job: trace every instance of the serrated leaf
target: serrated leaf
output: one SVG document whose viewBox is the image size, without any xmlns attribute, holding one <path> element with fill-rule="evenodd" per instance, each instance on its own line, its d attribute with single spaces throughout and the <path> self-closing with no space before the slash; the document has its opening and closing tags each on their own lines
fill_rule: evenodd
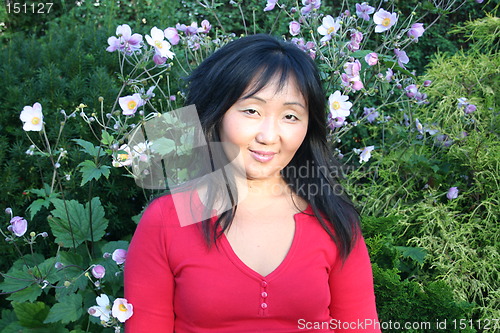
<svg viewBox="0 0 500 333">
<path fill-rule="evenodd" d="M 102 130 L 102 134 L 101 143 L 108 146 L 112 144 L 114 140 L 114 137 L 106 131 L 104 130 Z"/>
<path fill-rule="evenodd" d="M 82 316 L 83 312 L 83 308 L 82 299 L 81 295 L 77 294 L 71 294 L 60 299 L 59 303 L 56 303 L 50 310 L 47 316 L 43 323 L 51 323 L 60 322 L 64 324 L 78 320 Z"/>
<path fill-rule="evenodd" d="M 43 207 L 49 208 L 50 204 L 50 200 L 44 199 L 37 199 L 31 203 L 27 210 L 28 210 L 31 219 L 33 219 L 33 218 L 39 210 Z"/>
<path fill-rule="evenodd" d="M 43 327 L 45 323 L 43 323 L 49 312 L 49 307 L 42 302 L 38 302 L 34 303 L 12 303 L 14 311 L 18 319 L 20 324 L 24 327 L 29 328 L 34 328 Z"/>
<path fill-rule="evenodd" d="M 82 178 L 81 187 L 88 182 L 93 179 L 98 180 L 102 176 L 109 177 L 110 173 L 110 166 L 103 165 L 97 166 L 94 161 L 89 160 L 85 160 L 78 165 L 82 174 Z"/>
<path fill-rule="evenodd" d="M 16 269 L 12 269 L 6 274 L 1 274 L 4 280 L 0 285 L 0 290 L 5 293 L 10 293 L 18 291 L 26 288 L 36 282 L 34 278 L 26 267 L 22 270 Z"/>
<path fill-rule="evenodd" d="M 401 252 L 401 253 L 404 257 L 408 257 L 416 261 L 421 264 L 423 264 L 425 259 L 425 257 L 427 254 L 425 249 L 417 247 L 411 247 L 395 246 L 396 249 Z"/>
<path fill-rule="evenodd" d="M 37 284 L 32 284 L 32 285 L 26 288 L 11 294 L 7 298 L 7 300 L 14 302 L 32 302 L 36 301 L 39 296 L 41 295 L 42 291 L 41 287 Z"/>
<path fill-rule="evenodd" d="M 93 143 L 87 141 L 82 139 L 73 139 L 72 141 L 76 142 L 78 145 L 82 147 L 81 151 L 83 151 L 94 157 L 98 157 L 106 155 L 102 148 L 98 146 L 94 146 Z"/>
<path fill-rule="evenodd" d="M 105 217 L 104 210 L 98 197 L 94 197 L 91 202 L 92 210 L 92 214 L 89 213 L 89 204 L 84 206 L 75 200 L 66 201 L 66 206 L 63 200 L 55 199 L 53 202 L 55 209 L 51 211 L 53 218 L 48 220 L 50 226 L 56 242 L 63 247 L 76 247 L 85 241 L 97 241 L 102 238 L 108 225 L 108 221 Z M 92 221 L 92 234 L 90 228 L 90 221 Z"/>
<path fill-rule="evenodd" d="M 0 320 L 0 332 L 3 332 L 3 329 L 9 325 L 10 324 L 17 321 L 17 318 L 15 314 L 12 310 L 7 309 L 3 309 L 1 313 Z"/>
<path fill-rule="evenodd" d="M 161 155 L 165 155 L 171 152 L 175 149 L 176 145 L 175 141 L 172 140 L 167 138 L 162 137 L 157 139 L 156 139 L 152 142 L 151 149 L 153 151 Z"/>
</svg>

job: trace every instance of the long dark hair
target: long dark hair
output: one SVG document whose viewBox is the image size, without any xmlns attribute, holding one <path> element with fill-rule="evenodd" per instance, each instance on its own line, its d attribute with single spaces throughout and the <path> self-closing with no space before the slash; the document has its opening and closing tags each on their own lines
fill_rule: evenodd
<svg viewBox="0 0 500 333">
<path fill-rule="evenodd" d="M 310 57 L 293 44 L 279 40 L 269 35 L 258 34 L 238 39 L 227 44 L 202 62 L 187 79 L 188 84 L 186 105 L 195 104 L 207 142 L 220 142 L 219 137 L 221 122 L 225 113 L 242 95 L 252 85 L 250 95 L 259 91 L 274 78 L 279 78 L 279 87 L 283 87 L 289 78 L 294 78 L 307 103 L 309 114 L 308 130 L 304 141 L 291 161 L 282 171 L 283 178 L 294 192 L 309 203 L 317 219 L 336 244 L 343 259 L 347 258 L 359 233 L 359 215 L 351 202 L 346 196 L 334 176 L 341 167 L 334 159 L 327 142 L 326 99 L 315 63 Z M 213 226 L 208 220 L 201 223 L 205 238 L 209 244 L 214 243 L 221 234 L 231 226 L 238 205 L 234 204 L 232 209 L 221 214 Z M 307 172 L 304 177 L 299 170 Z M 218 226 L 223 231 L 217 232 Z M 221 191 L 212 187 L 213 191 Z"/>
</svg>

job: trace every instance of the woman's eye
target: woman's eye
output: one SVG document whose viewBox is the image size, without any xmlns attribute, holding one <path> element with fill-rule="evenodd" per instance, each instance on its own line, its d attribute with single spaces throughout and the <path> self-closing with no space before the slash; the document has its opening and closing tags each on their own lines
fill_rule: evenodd
<svg viewBox="0 0 500 333">
<path fill-rule="evenodd" d="M 287 120 L 295 121 L 299 120 L 298 117 L 292 114 L 288 114 L 290 115 L 286 115 L 285 118 Z"/>
<path fill-rule="evenodd" d="M 244 112 L 250 115 L 255 115 L 259 113 L 254 109 L 247 109 L 245 110 L 244 111 Z"/>
</svg>

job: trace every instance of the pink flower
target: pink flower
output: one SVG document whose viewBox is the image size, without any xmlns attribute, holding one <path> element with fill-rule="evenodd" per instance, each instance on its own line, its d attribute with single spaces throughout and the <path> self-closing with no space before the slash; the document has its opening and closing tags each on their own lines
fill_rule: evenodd
<svg viewBox="0 0 500 333">
<path fill-rule="evenodd" d="M 333 131 L 336 127 L 337 128 L 344 126 L 345 123 L 346 125 L 345 118 L 345 117 L 336 116 L 335 118 L 331 113 L 328 116 L 328 127 L 332 129 Z"/>
<path fill-rule="evenodd" d="M 95 265 L 92 269 L 91 271 L 93 276 L 97 279 L 100 279 L 104 277 L 106 272 L 105 268 L 101 265 Z"/>
<path fill-rule="evenodd" d="M 176 45 L 179 43 L 180 39 L 177 29 L 173 28 L 174 27 L 170 27 L 164 30 L 164 34 L 165 38 L 167 38 L 172 45 Z"/>
<path fill-rule="evenodd" d="M 346 62 L 344 65 L 344 70 L 348 76 L 352 78 L 353 77 L 359 76 L 359 73 L 361 69 L 361 63 L 358 61 L 360 60 L 356 60 L 352 62 Z"/>
<path fill-rule="evenodd" d="M 379 11 L 374 14 L 373 19 L 376 25 L 375 30 L 376 33 L 380 33 L 386 31 L 391 28 L 391 27 L 397 23 L 398 17 L 396 13 L 392 13 L 388 12 L 383 9 L 379 9 Z"/>
<path fill-rule="evenodd" d="M 370 14 L 374 13 L 375 8 L 370 6 L 365 2 L 364 2 L 361 4 L 357 3 L 356 6 L 356 14 L 361 18 L 366 21 L 369 21 L 370 19 L 369 13 Z"/>
<path fill-rule="evenodd" d="M 14 233 L 17 237 L 21 237 L 26 233 L 27 229 L 27 221 L 23 218 L 18 216 L 14 216 L 10 221 L 10 225 L 8 228 L 10 231 Z"/>
<path fill-rule="evenodd" d="M 378 54 L 374 52 L 367 54 L 364 59 L 366 59 L 365 60 L 369 66 L 373 66 L 377 64 L 379 59 L 378 58 Z"/>
<path fill-rule="evenodd" d="M 426 80 L 423 82 L 423 86 L 426 87 L 430 86 L 432 82 L 431 80 Z"/>
<path fill-rule="evenodd" d="M 264 11 L 270 11 L 274 9 L 276 5 L 277 1 L 278 0 L 268 0 L 265 9 L 264 7 Z"/>
<path fill-rule="evenodd" d="M 321 5 L 321 0 L 302 0 L 302 4 L 305 6 L 301 9 L 301 13 L 304 15 L 305 15 L 309 14 L 313 9 L 319 9 Z"/>
<path fill-rule="evenodd" d="M 130 318 L 133 314 L 133 305 L 128 303 L 127 299 L 122 298 L 118 298 L 113 302 L 113 306 L 111 311 L 112 315 L 116 318 L 121 322 L 124 322 Z"/>
<path fill-rule="evenodd" d="M 406 94 L 409 98 L 413 98 L 417 95 L 418 91 L 417 86 L 414 84 L 408 85 L 410 86 L 405 87 Z"/>
<path fill-rule="evenodd" d="M 367 117 L 366 118 L 369 123 L 373 123 L 373 122 L 379 115 L 379 114 L 374 107 L 368 108 L 369 107 L 364 107 L 364 110 L 363 115 Z"/>
<path fill-rule="evenodd" d="M 143 37 L 139 34 L 133 34 L 129 25 L 124 24 L 117 27 L 116 32 L 116 37 L 113 36 L 108 38 L 108 42 L 109 46 L 106 50 L 109 52 L 113 52 L 117 50 L 121 51 L 127 54 L 130 54 L 138 50 L 142 47 L 142 43 Z"/>
<path fill-rule="evenodd" d="M 351 33 L 351 39 L 350 43 L 347 46 L 350 51 L 355 51 L 359 50 L 360 46 L 360 44 L 363 38 L 363 34 L 359 31 L 355 30 Z"/>
<path fill-rule="evenodd" d="M 123 249 L 116 249 L 112 254 L 112 259 L 119 265 L 124 263 L 126 259 L 127 253 L 127 251 Z"/>
<path fill-rule="evenodd" d="M 477 107 L 473 104 L 467 104 L 469 105 L 465 106 L 464 111 L 465 114 L 469 114 L 477 110 Z"/>
<path fill-rule="evenodd" d="M 191 36 L 197 34 L 199 31 L 198 25 L 196 22 L 192 22 L 190 26 L 187 26 L 183 24 L 176 24 L 177 31 L 178 30 L 183 31 L 187 36 Z"/>
<path fill-rule="evenodd" d="M 137 108 L 143 105 L 144 105 L 144 101 L 142 99 L 140 94 L 138 93 L 132 94 L 134 95 L 119 98 L 119 104 L 123 111 L 122 110 L 123 115 L 125 115 L 129 116 L 134 115 L 137 110 Z"/>
<path fill-rule="evenodd" d="M 396 56 L 398 63 L 400 67 L 405 68 L 404 64 L 407 64 L 409 61 L 409 59 L 405 51 L 398 49 L 394 49 L 394 52 Z"/>
<path fill-rule="evenodd" d="M 392 69 L 390 68 L 388 68 L 386 72 L 386 73 L 385 77 L 387 82 L 391 82 L 392 81 L 394 77 L 394 73 Z"/>
<path fill-rule="evenodd" d="M 408 36 L 416 41 L 418 41 L 418 38 L 422 36 L 425 30 L 423 26 L 423 23 L 414 23 L 411 27 L 407 34 Z"/>
<path fill-rule="evenodd" d="M 457 187 L 451 187 L 448 191 L 446 195 L 446 196 L 449 200 L 456 199 L 458 197 L 458 193 L 459 191 Z"/>
<path fill-rule="evenodd" d="M 292 36 L 295 36 L 299 34 L 300 33 L 300 29 L 301 27 L 299 22 L 295 21 L 291 21 L 289 25 L 289 31 Z"/>
<path fill-rule="evenodd" d="M 209 21 L 205 19 L 201 22 L 201 26 L 198 30 L 198 32 L 204 33 L 208 33 L 211 29 L 212 27 Z"/>
</svg>

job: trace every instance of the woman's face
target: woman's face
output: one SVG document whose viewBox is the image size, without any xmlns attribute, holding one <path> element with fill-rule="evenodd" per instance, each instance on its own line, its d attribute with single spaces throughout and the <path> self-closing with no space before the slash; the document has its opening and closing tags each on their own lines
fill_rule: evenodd
<svg viewBox="0 0 500 333">
<path fill-rule="evenodd" d="M 261 90 L 251 96 L 241 98 L 227 110 L 223 118 L 220 135 L 221 141 L 234 147 L 241 155 L 247 178 L 260 180 L 281 178 L 280 172 L 291 160 L 302 143 L 306 135 L 308 126 L 308 111 L 306 102 L 293 79 L 289 79 L 284 87 L 278 91 L 276 80 L 272 81 Z M 248 93 L 244 92 L 242 97 Z"/>
</svg>

